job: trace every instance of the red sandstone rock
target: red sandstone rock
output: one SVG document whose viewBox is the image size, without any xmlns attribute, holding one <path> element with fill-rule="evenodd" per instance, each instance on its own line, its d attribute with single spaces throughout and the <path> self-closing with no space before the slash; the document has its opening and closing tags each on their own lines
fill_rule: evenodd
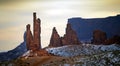
<svg viewBox="0 0 120 66">
<path fill-rule="evenodd" d="M 111 38 L 106 40 L 105 43 L 105 44 L 109 45 L 107 44 L 120 44 L 120 36 L 116 35 Z"/>
<path fill-rule="evenodd" d="M 100 30 L 97 30 L 93 31 L 93 38 L 92 43 L 95 44 L 104 44 L 104 43 L 107 38 L 106 33 Z"/>
<path fill-rule="evenodd" d="M 41 23 L 40 19 L 36 19 L 36 13 L 33 13 L 33 22 L 34 20 L 33 24 L 34 28 L 33 29 L 34 33 L 33 31 L 33 36 L 34 40 L 33 40 L 36 51 L 37 50 L 41 48 L 40 37 L 40 31 L 41 33 L 40 28 L 41 30 L 40 23 Z"/>
<path fill-rule="evenodd" d="M 68 22 L 66 30 L 66 34 L 65 34 L 63 38 L 62 36 L 62 44 L 65 45 L 78 45 L 82 43 L 78 40 L 78 38 L 76 33 L 72 28 L 71 26 Z"/>
<path fill-rule="evenodd" d="M 40 35 L 41 31 L 41 27 L 40 26 L 41 22 L 39 18 L 37 20 L 36 17 L 36 13 L 33 13 L 33 37 L 31 32 L 30 29 L 30 25 L 27 25 L 27 29 L 26 27 L 27 31 L 27 37 L 26 41 L 27 39 L 26 45 L 27 43 L 27 49 L 30 50 L 36 51 L 37 50 L 41 49 L 41 41 L 40 37 L 41 39 Z"/>
<path fill-rule="evenodd" d="M 73 29 L 72 29 L 70 24 L 68 22 L 66 30 L 66 35 L 65 33 L 64 37 L 60 37 L 55 28 L 54 26 L 52 34 L 50 41 L 49 47 L 57 47 L 65 45 L 78 45 L 82 43 L 80 42 L 79 41 L 77 37 L 77 35 Z"/>
<path fill-rule="evenodd" d="M 27 31 L 26 29 L 26 41 L 27 49 L 29 50 L 33 49 L 32 48 L 33 37 L 30 29 L 30 25 L 29 23 L 26 27 Z"/>
<path fill-rule="evenodd" d="M 49 47 L 57 47 L 62 46 L 61 39 L 57 31 L 56 32 L 56 28 L 54 26 L 52 33 L 52 35 L 50 41 Z"/>
</svg>

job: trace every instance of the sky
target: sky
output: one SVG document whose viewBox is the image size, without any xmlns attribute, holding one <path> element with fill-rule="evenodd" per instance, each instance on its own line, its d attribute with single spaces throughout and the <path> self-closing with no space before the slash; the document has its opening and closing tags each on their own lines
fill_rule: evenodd
<svg viewBox="0 0 120 66">
<path fill-rule="evenodd" d="M 0 0 L 0 52 L 5 51 L 11 50 L 12 49 L 19 45 L 19 44 L 23 42 L 23 35 L 26 29 L 26 25 L 29 24 L 31 24 L 31 29 L 32 31 L 33 19 L 33 12 L 35 12 L 37 13 L 37 17 L 41 19 L 41 26 L 42 31 L 41 35 L 42 47 L 44 47 L 48 46 L 50 39 L 53 27 L 56 27 L 57 30 L 61 37 L 62 36 L 64 35 L 67 21 L 68 18 L 74 17 L 91 18 L 100 18 L 109 16 L 113 16 L 119 14 L 120 14 L 120 0 Z"/>
</svg>

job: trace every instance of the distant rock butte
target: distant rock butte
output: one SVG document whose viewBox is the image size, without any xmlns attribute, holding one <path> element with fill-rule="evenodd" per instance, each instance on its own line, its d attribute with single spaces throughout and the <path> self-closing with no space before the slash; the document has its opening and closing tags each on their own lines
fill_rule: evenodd
<svg viewBox="0 0 120 66">
<path fill-rule="evenodd" d="M 93 36 L 92 43 L 95 44 L 104 44 L 106 39 L 107 39 L 106 33 L 100 30 L 94 30 L 93 32 Z"/>
<path fill-rule="evenodd" d="M 110 38 L 105 41 L 105 44 L 109 44 L 107 45 L 112 44 L 119 44 L 120 46 L 120 36 L 118 35 L 116 35 Z"/>
<path fill-rule="evenodd" d="M 53 29 L 52 36 L 51 37 L 49 46 L 52 47 L 57 47 L 67 45 L 78 45 L 82 43 L 78 40 L 76 32 L 72 29 L 70 24 L 68 22 L 66 30 L 66 35 L 65 33 L 63 37 L 60 37 L 58 33 L 58 31 L 57 33 L 55 26 Z"/>
<path fill-rule="evenodd" d="M 78 37 L 80 41 L 90 41 L 92 37 L 93 31 L 96 30 L 100 30 L 106 32 L 107 38 L 110 38 L 114 36 L 115 35 L 119 35 L 120 37 L 120 15 L 115 15 L 117 16 L 111 16 L 104 18 L 86 18 L 76 17 L 70 18 L 68 19 L 68 23 L 70 23 L 72 27 L 75 31 L 76 32 Z"/>
</svg>

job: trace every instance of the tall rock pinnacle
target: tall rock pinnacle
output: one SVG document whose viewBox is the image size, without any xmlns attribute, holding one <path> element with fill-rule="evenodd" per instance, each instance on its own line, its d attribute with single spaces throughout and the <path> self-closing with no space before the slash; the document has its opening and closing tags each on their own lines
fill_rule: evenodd
<svg viewBox="0 0 120 66">
<path fill-rule="evenodd" d="M 33 28 L 34 26 L 33 31 L 33 35 L 34 41 L 33 39 L 34 43 L 35 47 L 36 45 L 36 49 L 40 49 L 41 47 L 40 38 L 40 34 L 41 30 L 40 32 L 41 29 L 40 24 L 41 22 L 39 18 L 37 20 L 36 13 L 34 11 L 33 16 Z"/>
<path fill-rule="evenodd" d="M 56 47 L 62 46 L 61 39 L 55 27 L 54 27 L 52 32 L 52 36 L 51 37 L 49 46 Z"/>
<path fill-rule="evenodd" d="M 63 46 L 64 45 L 77 45 L 81 44 L 79 40 L 78 39 L 76 32 L 72 29 L 71 25 L 69 23 L 67 24 L 66 33 L 62 39 Z"/>
<path fill-rule="evenodd" d="M 27 39 L 26 45 L 27 43 L 27 49 L 30 50 L 34 50 L 32 51 L 41 49 L 41 36 L 40 38 L 41 30 L 41 25 L 40 27 L 41 23 L 41 20 L 38 18 L 37 20 L 36 13 L 34 11 L 33 16 L 33 37 L 31 32 L 30 29 L 30 25 L 28 24 L 26 28 L 27 30 L 26 29 L 27 33 L 27 36 L 26 41 Z"/>
<path fill-rule="evenodd" d="M 27 50 L 31 50 L 33 46 L 32 45 L 33 41 L 33 37 L 30 29 L 30 25 L 29 23 L 26 27 L 26 42 Z"/>
</svg>

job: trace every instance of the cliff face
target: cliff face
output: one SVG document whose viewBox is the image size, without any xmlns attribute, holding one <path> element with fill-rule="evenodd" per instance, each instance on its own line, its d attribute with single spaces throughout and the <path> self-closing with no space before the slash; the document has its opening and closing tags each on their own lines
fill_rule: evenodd
<svg viewBox="0 0 120 66">
<path fill-rule="evenodd" d="M 72 27 L 75 31 L 76 32 L 79 39 L 80 40 L 82 41 L 91 40 L 93 32 L 93 31 L 98 29 L 99 30 L 106 32 L 107 37 L 109 38 L 115 35 L 119 35 L 120 37 L 120 28 L 119 30 L 120 26 L 120 15 L 116 15 L 118 16 L 114 16 L 103 18 L 95 18 L 89 19 L 85 18 L 87 19 L 81 18 L 72 18 L 68 19 L 68 23 L 70 23 Z"/>
<path fill-rule="evenodd" d="M 82 43 L 78 40 L 76 32 L 72 29 L 70 24 L 68 22 L 66 30 L 66 34 L 62 37 L 61 38 L 55 28 L 54 26 L 53 30 L 52 35 L 51 37 L 49 46 L 56 47 L 67 45 L 78 45 Z"/>
<path fill-rule="evenodd" d="M 26 34 L 27 38 L 26 39 L 27 49 L 30 50 L 34 50 L 32 51 L 37 50 L 41 49 L 41 38 L 40 40 L 41 36 L 40 38 L 41 30 L 41 26 L 40 28 L 41 21 L 38 17 L 38 20 L 36 17 L 36 13 L 33 13 L 33 36 L 30 29 L 30 25 L 28 24 L 26 27 Z"/>
</svg>

